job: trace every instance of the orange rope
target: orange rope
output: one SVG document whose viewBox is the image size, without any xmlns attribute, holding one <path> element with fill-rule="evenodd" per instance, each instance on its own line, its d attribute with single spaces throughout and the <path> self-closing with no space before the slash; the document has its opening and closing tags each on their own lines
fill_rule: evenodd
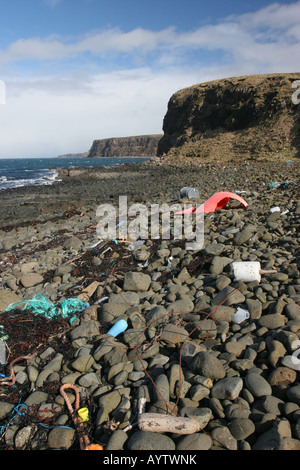
<svg viewBox="0 0 300 470">
<path fill-rule="evenodd" d="M 65 401 L 71 416 L 74 423 L 75 427 L 79 434 L 80 450 L 103 450 L 103 446 L 96 444 L 91 444 L 89 439 L 85 433 L 84 427 L 80 418 L 76 413 L 79 408 L 79 402 L 80 398 L 78 389 L 74 385 L 70 384 L 65 384 L 60 387 L 60 392 Z M 72 389 L 75 393 L 76 398 L 75 405 L 75 411 L 74 411 L 69 399 L 66 393 L 65 394 L 65 389 Z"/>
</svg>

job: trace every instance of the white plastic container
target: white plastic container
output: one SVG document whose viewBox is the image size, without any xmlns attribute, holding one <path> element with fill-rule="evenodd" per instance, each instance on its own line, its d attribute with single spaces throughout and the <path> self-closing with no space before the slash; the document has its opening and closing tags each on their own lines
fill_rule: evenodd
<svg viewBox="0 0 300 470">
<path fill-rule="evenodd" d="M 256 281 L 260 282 L 261 278 L 261 273 L 260 275 L 261 267 L 261 266 L 259 262 L 233 262 L 232 264 L 235 280 L 239 281 L 248 282 Z"/>
<path fill-rule="evenodd" d="M 237 324 L 239 324 L 241 323 L 250 317 L 249 311 L 246 310 L 239 307 L 238 306 L 236 313 L 235 312 L 232 316 L 232 321 Z"/>
</svg>

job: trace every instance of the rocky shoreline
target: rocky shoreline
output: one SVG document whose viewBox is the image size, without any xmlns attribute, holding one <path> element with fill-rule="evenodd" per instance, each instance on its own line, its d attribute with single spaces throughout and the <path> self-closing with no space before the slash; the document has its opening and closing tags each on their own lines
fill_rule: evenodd
<svg viewBox="0 0 300 470">
<path fill-rule="evenodd" d="M 122 450 L 132 452 L 137 450 L 170 451 L 221 449 L 240 450 L 300 450 L 300 370 L 298 352 L 300 345 L 299 219 L 300 214 L 299 163 L 275 162 L 226 163 L 193 161 L 173 162 L 161 160 L 101 169 L 74 169 L 70 172 L 59 172 L 61 181 L 51 186 L 21 188 L 1 194 L 0 268 L 1 274 L 0 297 L 1 333 L 7 346 L 0 382 L 0 448 L 26 450 L 79 449 L 83 435 L 106 451 Z M 129 205 L 136 202 L 147 204 L 178 202 L 180 189 L 185 185 L 199 188 L 201 203 L 217 191 L 238 191 L 249 205 L 245 210 L 233 200 L 228 207 L 205 216 L 205 244 L 203 249 L 193 252 L 186 249 L 184 240 L 149 240 L 132 252 L 127 242 L 108 240 L 98 243 L 96 208 L 101 203 L 118 204 L 118 196 L 127 196 Z M 190 434 L 145 431 L 138 428 L 139 404 L 144 398 L 145 412 L 197 420 L 198 431 Z M 75 322 L 59 316 L 49 320 L 42 314 L 23 309 L 24 303 L 42 295 L 57 307 L 63 299 L 76 299 L 86 291 L 87 304 L 75 312 Z M 70 384 L 80 393 L 80 406 L 88 409 L 90 419 L 77 428 L 61 392 L 61 386 Z M 232 268 L 233 261 L 260 261 L 262 269 L 276 272 L 264 274 L 260 281 L 244 282 L 235 280 Z M 106 333 L 120 319 L 125 319 L 129 327 L 115 339 Z M 248 311 L 250 316 L 241 323 L 234 321 L 238 306 Z M 76 407 L 74 389 L 66 390 L 72 406 Z M 14 302 L 21 302 L 9 311 L 4 310 Z"/>
</svg>

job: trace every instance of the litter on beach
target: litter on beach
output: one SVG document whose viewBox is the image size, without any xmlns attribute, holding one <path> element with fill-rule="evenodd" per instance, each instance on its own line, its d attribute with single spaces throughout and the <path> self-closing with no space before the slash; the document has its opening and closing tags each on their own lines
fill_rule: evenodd
<svg viewBox="0 0 300 470">
<path fill-rule="evenodd" d="M 261 278 L 261 274 L 267 274 L 276 273 L 276 270 L 262 270 L 261 267 L 260 262 L 233 262 L 232 264 L 235 280 L 240 281 L 247 282 L 251 282 L 256 281 L 260 282 Z"/>
</svg>

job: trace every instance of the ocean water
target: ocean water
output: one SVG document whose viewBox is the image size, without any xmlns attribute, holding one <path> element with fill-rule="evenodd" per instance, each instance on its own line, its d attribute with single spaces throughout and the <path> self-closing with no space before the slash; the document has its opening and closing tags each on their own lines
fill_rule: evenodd
<svg viewBox="0 0 300 470">
<path fill-rule="evenodd" d="M 85 158 L 30 158 L 0 159 L 0 191 L 5 189 L 33 185 L 50 185 L 59 180 L 56 169 L 62 169 L 76 167 L 87 167 L 110 166 L 145 161 L 149 158 L 131 158 L 95 158 L 91 159 Z"/>
</svg>

